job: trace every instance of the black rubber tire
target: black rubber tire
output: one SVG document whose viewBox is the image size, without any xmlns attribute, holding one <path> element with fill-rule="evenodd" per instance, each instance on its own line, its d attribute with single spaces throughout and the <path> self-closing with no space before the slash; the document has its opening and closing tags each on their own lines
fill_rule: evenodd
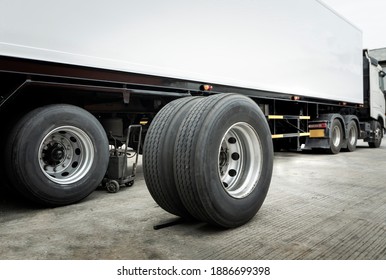
<svg viewBox="0 0 386 280">
<path fill-rule="evenodd" d="M 381 137 L 380 137 L 373 142 L 368 142 L 369 147 L 372 148 L 379 148 L 381 145 L 383 137 L 383 133 L 384 133 L 382 126 L 380 122 L 376 121 L 375 128 L 375 129 L 380 131 L 381 135 Z"/>
<path fill-rule="evenodd" d="M 190 109 L 202 97 L 187 97 L 173 101 L 169 103 L 157 113 L 148 130 L 146 136 L 143 149 L 143 171 L 146 184 L 151 195 L 160 207 L 168 212 L 186 219 L 192 219 L 192 217 L 186 209 L 181 200 L 178 194 L 174 178 L 173 166 L 174 156 L 173 152 L 176 138 L 180 125 Z"/>
<path fill-rule="evenodd" d="M 194 105 L 180 127 L 175 146 L 175 160 L 174 169 L 178 192 L 183 203 L 191 215 L 197 219 L 219 227 L 232 228 L 245 224 L 257 213 L 264 201 L 268 191 L 272 175 L 273 161 L 273 146 L 270 131 L 266 120 L 258 105 L 247 97 L 236 94 L 223 94 L 209 97 L 201 100 Z M 225 188 L 219 173 L 220 156 L 220 147 L 223 143 L 223 139 L 232 126 L 242 124 L 251 129 L 257 134 L 260 142 L 255 144 L 261 152 L 261 168 L 253 171 L 258 175 L 257 180 L 247 182 L 245 174 L 239 177 L 251 187 L 251 191 L 243 197 L 233 197 Z M 254 160 L 249 158 L 245 160 Z"/>
<path fill-rule="evenodd" d="M 106 172 L 109 159 L 108 142 L 106 134 L 103 128 L 97 119 L 88 112 L 79 107 L 63 104 L 43 106 L 28 113 L 16 123 L 8 138 L 6 151 L 7 175 L 12 184 L 15 189 L 27 198 L 37 203 L 49 206 L 59 206 L 71 204 L 80 201 L 94 191 L 102 180 Z M 62 183 L 55 182 L 51 179 L 43 171 L 40 164 L 41 158 L 39 155 L 41 151 L 41 146 L 46 136 L 56 129 L 65 126 L 75 128 L 89 137 L 89 141 L 90 153 L 93 154 L 93 158 L 89 158 L 83 161 L 88 163 L 88 167 L 74 182 Z"/>
<path fill-rule="evenodd" d="M 355 121 L 352 120 L 348 123 L 347 128 L 348 133 L 347 140 L 347 148 L 344 150 L 351 152 L 355 151 L 357 146 L 358 134 L 358 129 L 357 125 Z"/>
<path fill-rule="evenodd" d="M 341 122 L 337 119 L 334 119 L 331 126 L 330 144 L 330 146 L 329 153 L 334 154 L 338 154 L 341 150 L 343 143 L 343 131 Z M 334 130 L 336 130 L 337 135 L 334 136 Z"/>
</svg>

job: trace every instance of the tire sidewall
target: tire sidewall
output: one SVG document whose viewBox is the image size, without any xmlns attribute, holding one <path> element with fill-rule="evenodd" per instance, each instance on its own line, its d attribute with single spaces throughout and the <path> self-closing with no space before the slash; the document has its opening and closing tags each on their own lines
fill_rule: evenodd
<svg viewBox="0 0 386 280">
<path fill-rule="evenodd" d="M 379 139 L 378 139 L 374 142 L 375 144 L 374 146 L 377 148 L 379 148 L 381 145 L 384 134 L 383 128 L 380 122 L 378 121 L 376 125 L 376 129 L 379 129 L 381 135 L 380 135 Z"/>
<path fill-rule="evenodd" d="M 355 122 L 353 121 L 351 121 L 348 125 L 348 130 L 347 128 L 348 134 L 347 147 L 350 152 L 355 151 L 357 143 L 358 137 L 358 129 Z M 354 144 L 352 144 L 350 142 L 350 133 L 351 129 L 354 129 L 356 136 L 355 135 L 356 139 Z"/>
<path fill-rule="evenodd" d="M 339 153 L 342 147 L 343 141 L 343 131 L 341 122 L 337 119 L 334 119 L 331 126 L 330 145 L 330 147 L 331 153 L 335 154 Z M 338 145 L 336 146 L 334 145 L 333 136 L 334 130 L 337 126 L 340 131 L 340 140 Z"/>
<path fill-rule="evenodd" d="M 222 221 L 221 226 L 232 227 L 243 224 L 253 217 L 262 205 L 267 194 L 272 174 L 273 158 L 273 149 L 271 135 L 264 116 L 257 105 L 253 101 L 240 98 L 225 104 L 217 104 L 224 107 L 220 110 L 212 109 L 217 114 L 209 114 L 205 121 L 197 142 L 194 161 L 198 163 L 204 163 L 194 170 L 199 170 L 195 177 L 197 178 L 197 186 L 203 205 L 213 210 L 208 214 L 217 221 Z M 243 122 L 247 123 L 253 127 L 259 136 L 263 160 L 262 161 L 261 174 L 257 181 L 255 187 L 248 196 L 241 198 L 235 198 L 229 195 L 224 188 L 219 176 L 218 169 L 218 154 L 221 142 L 228 129 L 238 122 Z"/>
</svg>

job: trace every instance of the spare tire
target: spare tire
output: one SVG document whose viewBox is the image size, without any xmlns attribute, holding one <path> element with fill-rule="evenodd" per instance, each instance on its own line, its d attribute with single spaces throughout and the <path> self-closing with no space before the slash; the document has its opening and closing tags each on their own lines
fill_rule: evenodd
<svg viewBox="0 0 386 280">
<path fill-rule="evenodd" d="M 192 217 L 183 204 L 179 196 L 174 178 L 173 166 L 174 156 L 173 152 L 177 135 L 180 125 L 191 108 L 201 97 L 186 97 L 175 100 L 169 103 L 158 112 L 151 124 L 147 132 L 144 144 L 143 153 L 143 169 L 145 181 L 150 194 L 160 207 L 168 212 L 186 219 L 192 219 Z"/>
<path fill-rule="evenodd" d="M 180 199 L 191 215 L 197 219 L 220 227 L 229 228 L 235 227 L 245 224 L 255 215 L 262 205 L 267 194 L 272 176 L 273 162 L 273 148 L 270 130 L 264 115 L 257 104 L 249 98 L 238 94 L 223 94 L 204 98 L 193 105 L 189 113 L 182 123 L 176 139 L 174 153 L 174 175 Z"/>
</svg>

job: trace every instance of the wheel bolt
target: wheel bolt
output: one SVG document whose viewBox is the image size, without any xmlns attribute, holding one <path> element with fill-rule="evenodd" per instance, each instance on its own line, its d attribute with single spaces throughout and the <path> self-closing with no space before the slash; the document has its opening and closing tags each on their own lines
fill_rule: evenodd
<svg viewBox="0 0 386 280">
<path fill-rule="evenodd" d="M 235 152 L 236 153 L 232 153 L 231 158 L 234 160 L 239 160 L 240 156 L 239 154 Z"/>
</svg>

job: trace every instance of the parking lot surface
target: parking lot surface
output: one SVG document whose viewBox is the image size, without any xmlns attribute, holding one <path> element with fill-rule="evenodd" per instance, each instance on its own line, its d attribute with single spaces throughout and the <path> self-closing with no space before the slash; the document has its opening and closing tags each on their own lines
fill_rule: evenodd
<svg viewBox="0 0 386 280">
<path fill-rule="evenodd" d="M 27 259 L 64 259 L 68 260 L 87 259 L 169 260 L 242 259 L 286 260 L 293 259 L 314 260 L 323 259 L 334 260 L 339 259 L 386 260 L 386 143 L 379 149 L 371 149 L 362 141 L 354 153 L 342 152 L 337 155 L 285 152 L 275 154 L 273 179 L 267 198 L 257 215 L 247 225 L 234 229 L 224 230 L 202 223 L 182 222 L 156 205 L 147 190 L 140 165 L 134 186 L 121 189 L 118 193 L 112 194 L 103 189 L 98 189 L 83 201 L 73 205 L 55 208 L 40 208 L 24 201 L 2 189 L 0 195 L 0 259 L 22 260 Z M 153 227 L 171 221 L 180 221 L 174 225 L 157 230 Z"/>
</svg>

